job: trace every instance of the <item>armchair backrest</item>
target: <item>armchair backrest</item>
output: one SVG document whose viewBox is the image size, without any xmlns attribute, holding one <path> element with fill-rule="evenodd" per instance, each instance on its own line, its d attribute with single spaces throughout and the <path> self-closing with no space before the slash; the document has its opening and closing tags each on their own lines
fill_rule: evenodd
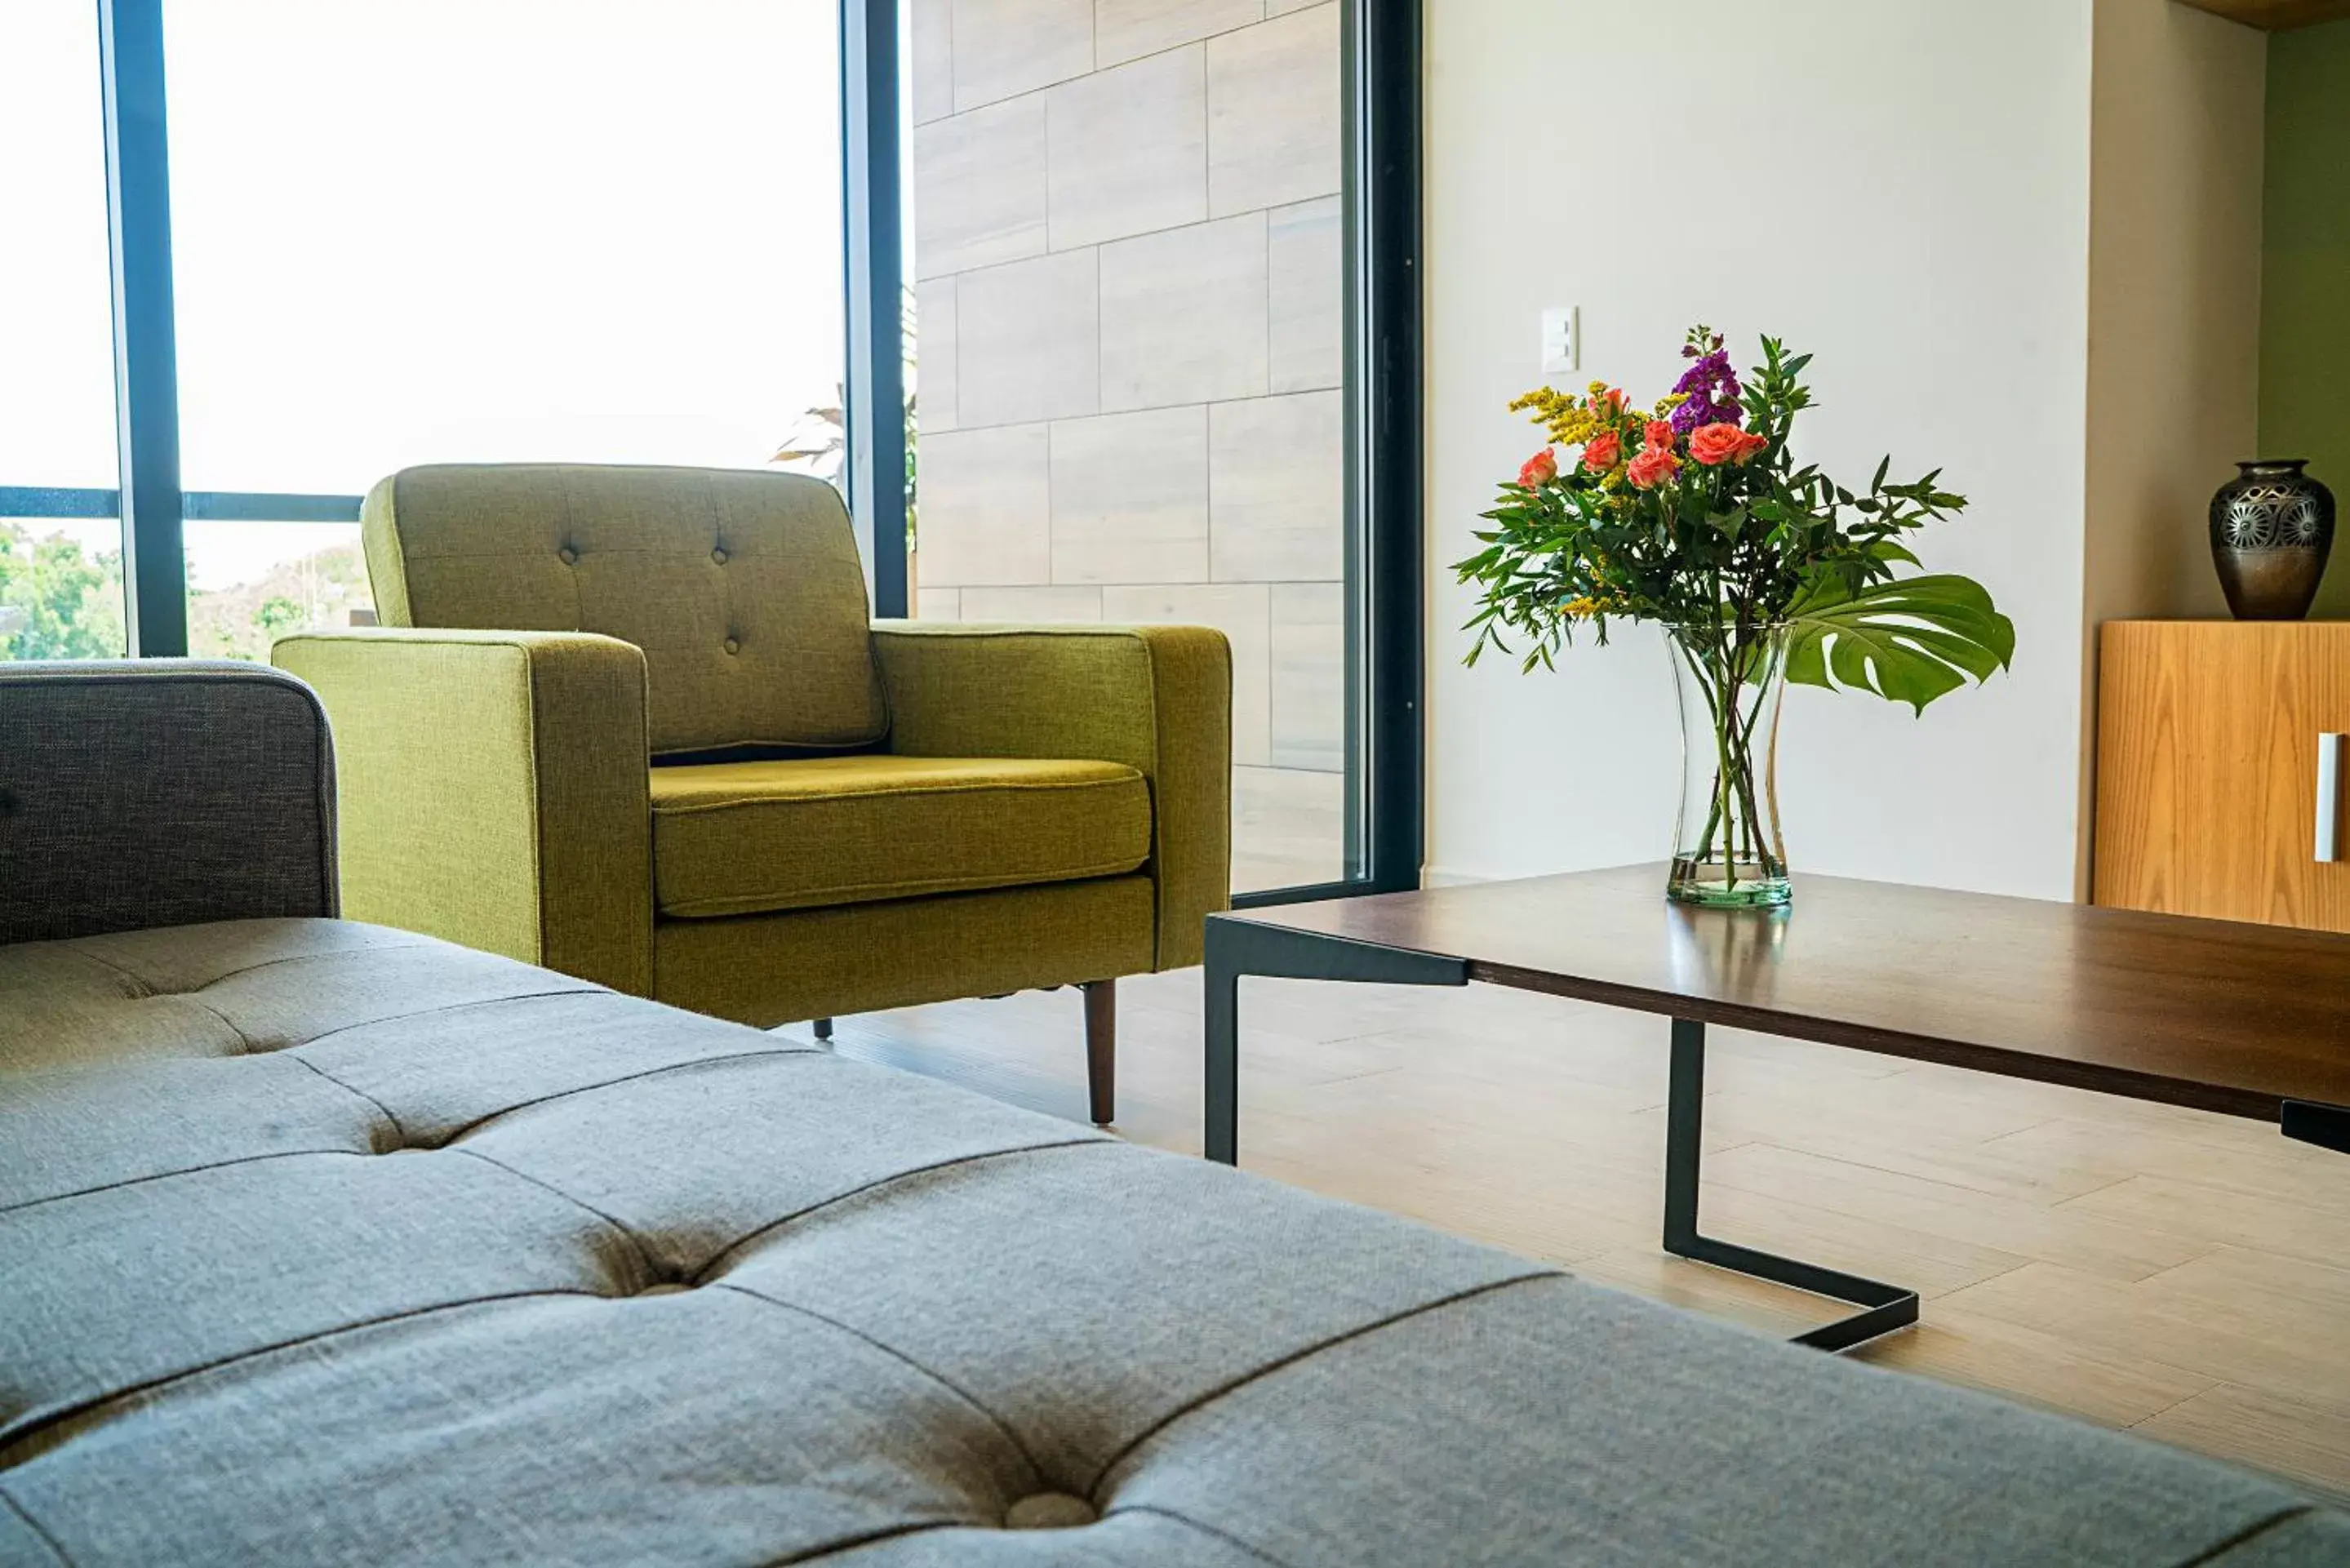
<svg viewBox="0 0 2350 1568">
<path fill-rule="evenodd" d="M 863 575 L 849 519 L 835 489 L 816 478 L 748 471 L 582 465 L 434 465 L 404 470 L 378 483 L 364 503 L 361 535 L 380 619 L 385 626 L 598 632 L 638 645 L 647 658 L 650 747 L 656 755 L 745 746 L 840 749 L 873 744 L 889 724 L 869 638 Z"/>
</svg>

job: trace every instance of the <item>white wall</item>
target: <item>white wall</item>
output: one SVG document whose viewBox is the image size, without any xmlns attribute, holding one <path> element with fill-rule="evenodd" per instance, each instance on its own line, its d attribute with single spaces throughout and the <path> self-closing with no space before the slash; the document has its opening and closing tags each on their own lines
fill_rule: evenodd
<svg viewBox="0 0 2350 1568">
<path fill-rule="evenodd" d="M 2227 612 L 2210 554 L 2207 509 L 2211 492 L 2257 447 L 2267 34 L 2168 0 L 2095 0 L 2087 379 L 2084 693 L 2094 705 L 2097 627 L 2107 619 L 2133 617 L 2223 617 Z M 2083 756 L 2094 753 L 2095 722 L 2084 726 Z M 2080 885 L 2086 892 L 2089 845 L 2083 836 Z M 2082 819 L 2094 818 L 2085 765 Z"/>
<path fill-rule="evenodd" d="M 1538 379 L 1537 314 L 1544 305 L 1579 305 L 1586 346 L 1575 384 L 1603 375 L 1645 400 L 1669 389 L 1682 327 L 1700 319 L 1729 331 L 1744 366 L 1762 329 L 1817 353 L 1804 452 L 1861 481 L 1889 449 L 1898 473 L 1940 463 L 1971 510 L 1924 536 L 1926 564 L 1982 579 L 2019 628 L 2017 670 L 1931 707 L 1923 720 L 1871 697 L 1796 690 L 1781 736 L 1780 798 L 1796 868 L 2057 898 L 2073 894 L 2080 733 L 2090 0 L 1686 0 L 1667 17 L 1587 0 L 1445 0 L 1425 8 L 1430 879 L 1525 874 L 1659 857 L 1669 835 L 1678 761 L 1669 672 L 1659 643 L 1642 629 L 1564 657 L 1557 675 L 1520 676 L 1508 660 L 1460 668 L 1469 599 L 1446 566 L 1469 550 L 1476 514 L 1538 440 L 1503 404 Z"/>
</svg>

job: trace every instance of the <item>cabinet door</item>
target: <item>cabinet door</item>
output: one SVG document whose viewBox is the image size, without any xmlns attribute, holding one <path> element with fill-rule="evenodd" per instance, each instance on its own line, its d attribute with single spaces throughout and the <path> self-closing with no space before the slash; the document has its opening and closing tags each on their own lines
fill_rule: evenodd
<svg viewBox="0 0 2350 1568">
<path fill-rule="evenodd" d="M 2350 623 L 2113 622 L 2102 628 L 2094 882 L 2095 902 L 2143 909 L 2350 931 L 2350 859 L 2315 860 L 2320 736 L 2350 732 Z"/>
</svg>

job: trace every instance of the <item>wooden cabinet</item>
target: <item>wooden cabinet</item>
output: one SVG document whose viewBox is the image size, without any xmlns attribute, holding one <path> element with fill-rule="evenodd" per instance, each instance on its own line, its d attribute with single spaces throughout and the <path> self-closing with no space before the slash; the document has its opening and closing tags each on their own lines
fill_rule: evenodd
<svg viewBox="0 0 2350 1568">
<path fill-rule="evenodd" d="M 2102 627 L 2092 897 L 2097 904 L 2350 932 L 2350 622 L 2116 621 Z M 2320 801 L 2321 753 L 2331 750 L 2331 798 Z M 2334 822 L 2330 861 L 2318 860 L 2323 822 Z"/>
</svg>

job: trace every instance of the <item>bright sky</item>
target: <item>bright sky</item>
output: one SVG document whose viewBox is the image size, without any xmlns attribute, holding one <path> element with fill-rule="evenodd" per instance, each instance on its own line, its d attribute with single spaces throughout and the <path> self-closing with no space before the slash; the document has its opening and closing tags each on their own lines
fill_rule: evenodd
<svg viewBox="0 0 2350 1568">
<path fill-rule="evenodd" d="M 808 405 L 830 401 L 843 371 L 837 0 L 167 0 L 165 6 L 183 479 L 187 489 L 358 493 L 399 466 L 427 462 L 555 459 L 760 466 Z M 103 166 L 93 0 L 0 2 L 0 483 L 113 486 L 115 458 Z M 187 535 L 200 586 L 229 584 L 333 531 L 191 524 Z"/>
</svg>

